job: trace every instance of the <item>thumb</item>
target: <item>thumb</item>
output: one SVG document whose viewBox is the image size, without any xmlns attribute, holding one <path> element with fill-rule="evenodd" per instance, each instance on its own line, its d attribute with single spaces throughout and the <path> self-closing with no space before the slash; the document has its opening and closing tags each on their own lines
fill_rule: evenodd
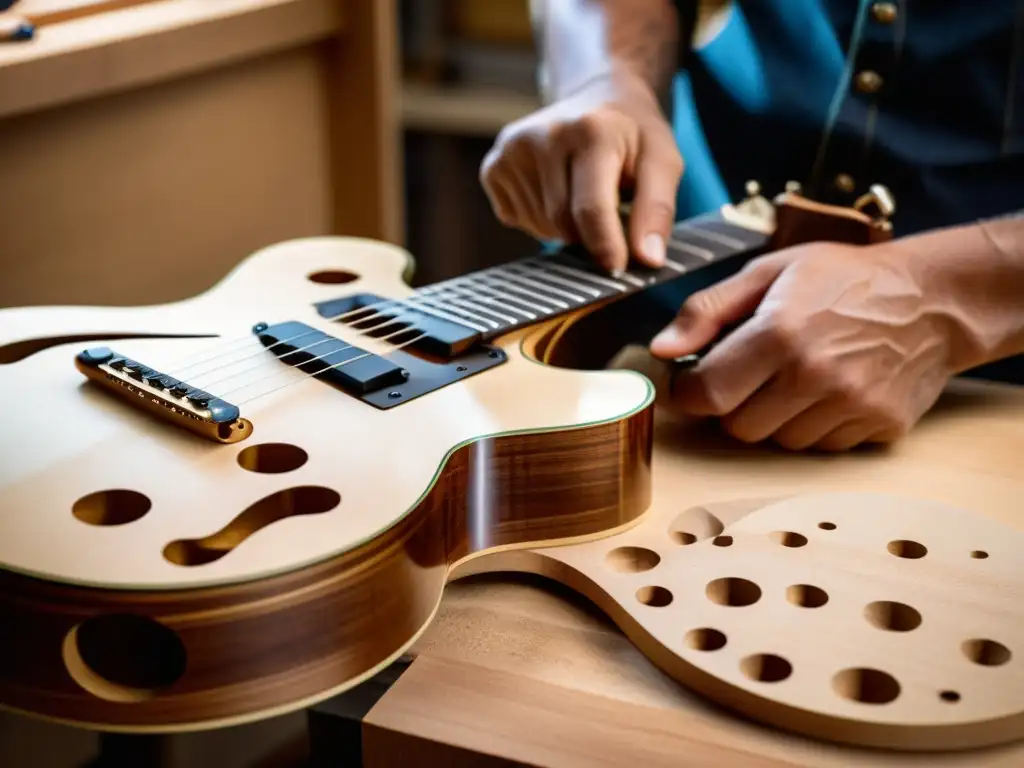
<svg viewBox="0 0 1024 768">
<path fill-rule="evenodd" d="M 726 328 L 742 321 L 754 313 L 764 296 L 786 266 L 787 261 L 768 257 L 754 260 L 736 274 L 717 284 L 691 295 L 684 304 L 675 319 L 652 340 L 650 350 L 654 356 L 669 359 L 695 353 L 712 342 Z"/>
<path fill-rule="evenodd" d="M 682 161 L 674 144 L 648 142 L 642 148 L 635 169 L 635 185 L 629 224 L 631 250 L 638 260 L 650 267 L 659 268 L 664 266 L 666 255 L 666 244 L 674 224 L 676 196 L 683 169 Z"/>
</svg>

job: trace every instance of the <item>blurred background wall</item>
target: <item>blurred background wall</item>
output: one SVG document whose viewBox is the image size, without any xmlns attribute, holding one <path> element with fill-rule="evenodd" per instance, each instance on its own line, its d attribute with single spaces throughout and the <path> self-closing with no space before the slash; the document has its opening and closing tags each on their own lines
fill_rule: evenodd
<svg viewBox="0 0 1024 768">
<path fill-rule="evenodd" d="M 429 282 L 459 272 L 520 256 L 537 245 L 532 239 L 504 227 L 494 218 L 478 180 L 479 165 L 501 127 L 540 106 L 536 78 L 537 58 L 533 45 L 528 0 L 403 0 L 401 4 L 402 62 L 402 116 L 405 159 L 406 234 L 409 247 L 416 255 L 421 268 L 417 279 Z"/>
<path fill-rule="evenodd" d="M 181 300 L 209 287 L 249 253 L 283 239 L 336 232 L 377 237 L 404 244 L 418 260 L 417 284 L 520 255 L 536 246 L 529 238 L 503 228 L 493 216 L 478 182 L 479 164 L 500 128 L 538 105 L 528 0 L 218 0 L 209 3 L 175 0 L 17 0 L 0 21 L 21 15 L 38 21 L 34 40 L 0 43 L 0 306 L 51 304 L 136 304 Z"/>
</svg>

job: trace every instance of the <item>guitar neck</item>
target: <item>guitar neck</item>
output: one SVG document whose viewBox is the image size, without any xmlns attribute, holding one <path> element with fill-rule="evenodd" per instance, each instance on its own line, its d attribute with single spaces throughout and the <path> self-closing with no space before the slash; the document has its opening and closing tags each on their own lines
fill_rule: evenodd
<svg viewBox="0 0 1024 768">
<path fill-rule="evenodd" d="M 572 246 L 471 273 L 422 288 L 415 293 L 417 307 L 431 311 L 475 330 L 483 340 L 489 340 L 509 332 L 572 311 L 600 303 L 613 301 L 670 281 L 728 259 L 755 255 L 767 247 L 771 235 L 729 221 L 721 212 L 717 211 L 677 223 L 667 243 L 666 265 L 658 270 L 633 264 L 625 273 L 613 276 L 598 268 L 582 249 Z"/>
</svg>

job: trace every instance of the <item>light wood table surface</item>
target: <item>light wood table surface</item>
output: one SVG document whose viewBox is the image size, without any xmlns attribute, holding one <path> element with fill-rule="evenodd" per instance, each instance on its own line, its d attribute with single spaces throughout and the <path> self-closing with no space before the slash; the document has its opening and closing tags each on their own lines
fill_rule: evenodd
<svg viewBox="0 0 1024 768">
<path fill-rule="evenodd" d="M 366 768 L 436 766 L 643 766 L 808 766 L 908 766 L 993 768 L 1024 765 L 1024 744 L 956 755 L 882 753 L 840 747 L 769 729 L 723 711 L 684 689 L 652 665 L 601 612 L 567 590 L 534 577 L 476 576 L 450 585 L 438 617 L 416 647 L 417 658 L 363 719 L 363 755 Z M 1024 529 L 1024 389 L 960 381 L 902 444 L 887 452 L 814 457 L 738 447 L 705 428 L 679 428 L 660 422 L 656 435 L 654 507 L 683 510 L 698 504 L 745 497 L 768 497 L 825 490 L 887 491 L 946 501 Z"/>
</svg>

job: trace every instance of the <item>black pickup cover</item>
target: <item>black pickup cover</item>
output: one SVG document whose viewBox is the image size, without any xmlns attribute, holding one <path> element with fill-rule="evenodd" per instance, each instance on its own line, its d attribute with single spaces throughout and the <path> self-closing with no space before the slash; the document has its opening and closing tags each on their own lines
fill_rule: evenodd
<svg viewBox="0 0 1024 768">
<path fill-rule="evenodd" d="M 503 363 L 508 358 L 502 349 L 485 345 L 477 345 L 453 360 L 432 361 L 395 347 L 384 356 L 373 354 L 301 322 L 290 321 L 273 325 L 261 324 L 254 326 L 253 331 L 271 353 L 281 357 L 282 361 L 335 385 L 366 403 L 380 409 L 389 409 Z"/>
<path fill-rule="evenodd" d="M 269 348 L 271 352 L 292 366 L 330 382 L 353 394 L 360 395 L 403 382 L 405 377 L 402 367 L 390 360 L 340 340 L 301 322 L 291 321 L 268 326 L 257 326 L 254 330 L 261 342 Z"/>
</svg>

